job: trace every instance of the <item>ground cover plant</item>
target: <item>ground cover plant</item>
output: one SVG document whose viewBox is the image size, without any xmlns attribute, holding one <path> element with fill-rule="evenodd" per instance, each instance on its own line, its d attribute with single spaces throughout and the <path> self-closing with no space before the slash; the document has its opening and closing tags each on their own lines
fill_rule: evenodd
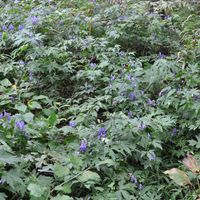
<svg viewBox="0 0 200 200">
<path fill-rule="evenodd" d="M 125 1 L 109 0 L 47 0 L 43 1 L 35 0 L 6 0 L 0 2 L 0 200 L 74 200 L 136 200 L 196 200 L 200 198 L 199 180 L 200 176 L 200 137 L 199 133 L 200 127 L 200 6 L 198 1 L 181 0 L 171 1 L 159 1 L 129 0 Z"/>
</svg>

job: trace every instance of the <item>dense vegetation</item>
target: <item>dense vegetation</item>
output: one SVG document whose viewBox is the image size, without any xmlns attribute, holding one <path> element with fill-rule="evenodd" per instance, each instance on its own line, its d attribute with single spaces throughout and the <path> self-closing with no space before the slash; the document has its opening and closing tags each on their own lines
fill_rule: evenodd
<svg viewBox="0 0 200 200">
<path fill-rule="evenodd" d="M 200 174 L 200 134 L 200 4 L 196 1 L 183 0 L 171 1 L 157 1 L 131 0 L 127 1 L 49 0 L 42 1 L 36 0 L 8 0 L 0 2 L 0 165 L 0 200 L 49 200 L 123 200 L 195 200 L 200 198 L 200 188 L 199 184 Z"/>
</svg>

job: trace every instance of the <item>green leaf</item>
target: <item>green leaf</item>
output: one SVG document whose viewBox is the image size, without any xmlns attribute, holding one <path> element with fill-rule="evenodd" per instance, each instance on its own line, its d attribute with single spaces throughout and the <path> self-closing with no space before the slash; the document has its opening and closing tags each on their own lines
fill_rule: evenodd
<svg viewBox="0 0 200 200">
<path fill-rule="evenodd" d="M 25 104 L 21 103 L 15 105 L 15 109 L 21 112 L 26 112 L 27 106 Z"/>
<path fill-rule="evenodd" d="M 46 189 L 46 187 L 43 187 L 37 184 L 31 183 L 30 183 L 27 188 L 30 192 L 30 196 L 31 195 L 35 197 L 41 197 L 44 193 Z"/>
<path fill-rule="evenodd" d="M 57 164 L 55 165 L 54 166 L 54 172 L 57 177 L 64 177 L 69 174 L 70 171 L 68 167 Z"/>
<path fill-rule="evenodd" d="M 163 173 L 169 175 L 170 178 L 177 184 L 181 186 L 189 185 L 191 184 L 190 181 L 189 177 L 187 175 L 184 171 L 180 170 L 177 168 L 173 168 L 169 170 L 167 170 Z"/>
<path fill-rule="evenodd" d="M 162 150 L 161 141 L 157 140 L 154 140 L 153 139 L 152 144 L 155 148 L 158 148 Z"/>
<path fill-rule="evenodd" d="M 3 79 L 5 80 L 0 81 L 0 85 L 7 87 L 12 85 L 10 81 L 7 79 Z"/>
<path fill-rule="evenodd" d="M 80 181 L 83 182 L 91 181 L 98 182 L 100 181 L 100 176 L 95 172 L 90 171 L 87 171 L 83 172 L 81 176 L 79 178 Z"/>
<path fill-rule="evenodd" d="M 59 191 L 63 191 L 65 193 L 70 194 L 72 190 L 71 189 L 71 185 L 67 183 L 61 186 L 61 185 L 56 186 L 55 189 L 55 190 Z"/>
<path fill-rule="evenodd" d="M 73 164 L 75 168 L 80 168 L 83 164 L 83 160 L 81 158 L 74 154 L 75 155 L 71 155 L 70 158 L 71 163 Z"/>
<path fill-rule="evenodd" d="M 52 112 L 48 119 L 49 124 L 52 126 L 54 126 L 55 125 L 57 120 L 57 116 L 56 113 L 53 112 L 53 114 Z"/>
<path fill-rule="evenodd" d="M 28 103 L 29 108 L 33 110 L 36 109 L 42 109 L 42 107 L 39 103 L 35 101 L 32 101 Z"/>
<path fill-rule="evenodd" d="M 13 155 L 2 149 L 0 149 L 0 163 L 4 164 L 8 163 L 6 164 L 12 164 L 16 163 L 20 161 L 20 159 Z"/>
<path fill-rule="evenodd" d="M 7 195 L 4 193 L 0 193 L 0 200 L 6 200 Z"/>
<path fill-rule="evenodd" d="M 15 169 L 12 169 L 8 171 L 3 174 L 2 179 L 3 180 L 15 191 L 23 193 L 25 193 L 26 189 L 24 182 L 22 179 L 22 177 L 25 175 Z"/>
<path fill-rule="evenodd" d="M 96 163 L 96 167 L 99 167 L 101 165 L 107 165 L 108 167 L 113 166 L 115 166 L 115 162 L 111 159 L 107 159 L 103 161 L 100 161 L 97 165 Z"/>
<path fill-rule="evenodd" d="M 23 115 L 24 120 L 28 123 L 32 121 L 33 121 L 34 115 L 30 112 Z"/>
<path fill-rule="evenodd" d="M 51 198 L 51 200 L 72 200 L 74 199 L 66 195 L 59 195 L 61 194 L 57 195 L 56 197 Z"/>
</svg>

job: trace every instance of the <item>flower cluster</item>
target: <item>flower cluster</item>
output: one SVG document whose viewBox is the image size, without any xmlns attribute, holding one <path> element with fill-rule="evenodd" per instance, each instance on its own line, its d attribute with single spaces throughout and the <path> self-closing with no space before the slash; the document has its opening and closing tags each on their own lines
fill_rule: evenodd
<svg viewBox="0 0 200 200">
<path fill-rule="evenodd" d="M 130 176 L 130 180 L 133 184 L 137 185 L 138 189 L 141 190 L 143 189 L 143 186 L 140 182 L 139 184 L 137 178 L 133 175 Z"/>
<path fill-rule="evenodd" d="M 136 100 L 136 96 L 134 92 L 131 92 L 131 94 L 130 92 L 128 96 L 130 100 L 135 101 Z"/>
<path fill-rule="evenodd" d="M 75 121 L 71 121 L 70 120 L 69 125 L 71 128 L 75 128 L 76 126 L 76 122 Z"/>
<path fill-rule="evenodd" d="M 8 114 L 5 110 L 1 113 L 0 114 L 0 119 L 6 118 L 9 123 L 11 119 L 11 114 L 9 112 Z"/>
<path fill-rule="evenodd" d="M 81 153 L 85 153 L 87 149 L 87 141 L 86 140 L 82 140 L 80 146 L 79 150 L 80 150 Z"/>
<path fill-rule="evenodd" d="M 12 32 L 16 30 L 17 28 L 14 28 L 16 27 L 12 24 L 9 24 L 8 27 L 5 25 L 4 24 L 1 28 L 3 32 L 9 31 Z M 18 30 L 21 31 L 24 29 L 24 26 L 20 24 L 19 23 L 18 28 Z"/>
<path fill-rule="evenodd" d="M 25 122 L 23 121 L 17 121 L 16 123 L 15 121 L 15 125 L 20 131 L 24 131 L 25 127 Z"/>
<path fill-rule="evenodd" d="M 98 134 L 98 139 L 105 138 L 106 136 L 106 132 L 107 132 L 105 128 L 104 129 L 103 127 L 99 129 Z"/>
<path fill-rule="evenodd" d="M 146 129 L 147 126 L 142 122 L 139 124 L 139 129 L 142 130 Z"/>
</svg>

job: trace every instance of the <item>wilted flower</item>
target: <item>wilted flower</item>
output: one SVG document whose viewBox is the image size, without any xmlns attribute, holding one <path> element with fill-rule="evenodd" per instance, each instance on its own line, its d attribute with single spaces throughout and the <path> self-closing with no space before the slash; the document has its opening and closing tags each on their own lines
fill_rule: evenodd
<svg viewBox="0 0 200 200">
<path fill-rule="evenodd" d="M 23 25 L 19 25 L 18 28 L 19 32 L 20 31 L 24 29 L 24 26 Z"/>
<path fill-rule="evenodd" d="M 159 52 L 158 57 L 160 59 L 164 59 L 165 57 L 165 55 L 163 53 Z"/>
<path fill-rule="evenodd" d="M 101 137 L 105 138 L 106 136 L 106 129 L 103 127 L 99 129 L 98 134 L 98 139 L 101 139 Z"/>
<path fill-rule="evenodd" d="M 153 107 L 156 106 L 155 100 L 148 99 L 147 102 L 148 105 Z"/>
<path fill-rule="evenodd" d="M 156 156 L 154 152 L 152 152 L 151 154 L 150 152 L 149 160 L 151 161 L 152 160 L 156 160 Z"/>
<path fill-rule="evenodd" d="M 131 82 L 132 87 L 136 88 L 134 87 L 136 87 L 136 82 L 134 81 Z"/>
<path fill-rule="evenodd" d="M 34 16 L 32 16 L 31 19 L 31 21 L 33 25 L 37 24 L 39 20 L 38 17 Z"/>
<path fill-rule="evenodd" d="M 9 98 L 13 103 L 15 99 L 14 96 L 10 96 Z"/>
<path fill-rule="evenodd" d="M 131 81 L 132 78 L 130 74 L 128 74 L 127 79 L 127 80 Z"/>
<path fill-rule="evenodd" d="M 121 16 L 117 18 L 119 19 L 118 20 L 122 21 L 128 19 L 128 17 L 126 16 Z"/>
<path fill-rule="evenodd" d="M 0 185 L 4 184 L 5 181 L 1 178 L 0 179 Z"/>
<path fill-rule="evenodd" d="M 129 96 L 129 99 L 133 101 L 136 100 L 136 97 L 134 92 L 130 92 L 132 93 L 129 93 L 128 98 Z"/>
<path fill-rule="evenodd" d="M 73 128 L 76 126 L 76 122 L 74 121 L 70 121 L 69 124 L 70 127 Z"/>
<path fill-rule="evenodd" d="M 133 114 L 132 111 L 129 111 L 128 113 L 128 117 L 131 118 Z"/>
<path fill-rule="evenodd" d="M 79 151 L 83 153 L 86 152 L 87 148 L 87 141 L 83 140 L 82 139 L 80 146 L 79 150 L 81 150 Z"/>
<path fill-rule="evenodd" d="M 25 126 L 25 122 L 23 121 L 17 121 L 15 124 L 15 125 L 20 131 L 24 131 Z"/>
<path fill-rule="evenodd" d="M 173 128 L 172 131 L 173 135 L 176 135 L 177 133 L 177 128 Z"/>
<path fill-rule="evenodd" d="M 169 15 L 167 15 L 163 17 L 165 18 L 163 19 L 167 20 L 171 20 L 172 17 Z"/>
<path fill-rule="evenodd" d="M 147 135 L 148 139 L 151 139 L 151 134 L 149 132 Z"/>
<path fill-rule="evenodd" d="M 119 52 L 119 56 L 124 57 L 125 56 L 125 52 L 124 51 L 120 51 L 122 52 Z"/>
<path fill-rule="evenodd" d="M 10 31 L 14 31 L 14 27 L 11 23 L 8 28 Z"/>
<path fill-rule="evenodd" d="M 143 185 L 140 183 L 138 187 L 139 190 L 142 190 L 143 189 Z"/>
<path fill-rule="evenodd" d="M 96 67 L 96 63 L 90 63 L 90 65 L 93 69 L 94 68 Z"/>
<path fill-rule="evenodd" d="M 135 184 L 137 184 L 137 178 L 133 175 L 130 176 L 130 181 L 134 183 Z"/>
<path fill-rule="evenodd" d="M 144 130 L 147 126 L 142 122 L 141 124 L 140 122 L 139 128 L 140 130 Z"/>
<path fill-rule="evenodd" d="M 111 81 L 114 81 L 115 80 L 115 76 L 113 75 L 111 75 Z"/>
<path fill-rule="evenodd" d="M 32 81 L 33 79 L 33 72 L 31 71 L 29 71 L 29 80 Z"/>
</svg>

